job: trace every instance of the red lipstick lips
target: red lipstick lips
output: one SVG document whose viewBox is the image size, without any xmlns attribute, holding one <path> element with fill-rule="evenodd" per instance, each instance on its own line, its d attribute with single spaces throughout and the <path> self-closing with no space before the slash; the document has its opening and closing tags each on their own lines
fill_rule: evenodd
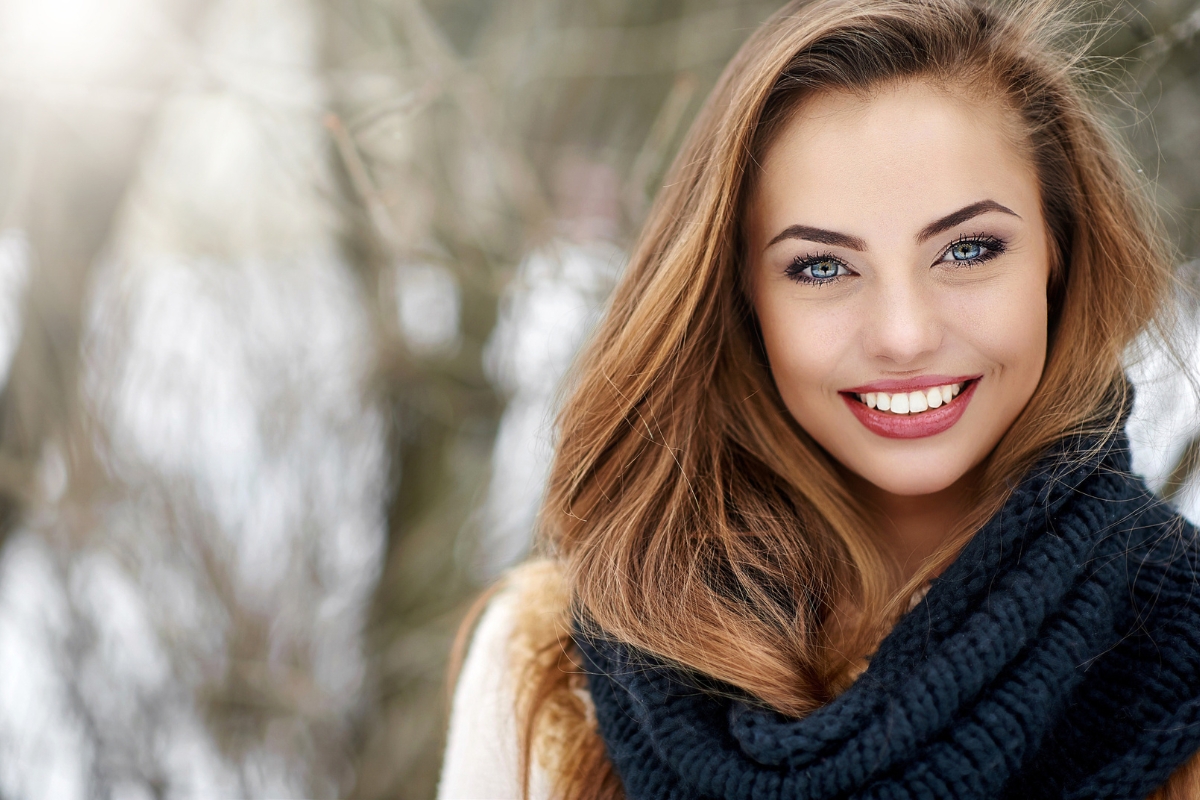
<svg viewBox="0 0 1200 800">
<path fill-rule="evenodd" d="M 906 380 L 884 380 L 840 392 L 850 410 L 867 429 L 876 434 L 888 438 L 905 439 L 922 438 L 935 435 L 949 429 L 961 418 L 972 397 L 980 376 L 964 377 L 954 377 L 932 375 Z M 916 391 L 955 383 L 965 383 L 959 394 L 942 406 L 915 414 L 897 414 L 870 408 L 854 396 L 874 392 L 900 393 Z"/>
</svg>

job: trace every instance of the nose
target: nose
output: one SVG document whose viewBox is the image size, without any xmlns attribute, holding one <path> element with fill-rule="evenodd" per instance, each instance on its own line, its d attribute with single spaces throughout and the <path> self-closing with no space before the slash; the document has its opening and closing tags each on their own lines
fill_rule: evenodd
<svg viewBox="0 0 1200 800">
<path fill-rule="evenodd" d="M 929 288 L 914 280 L 899 279 L 877 284 L 873 289 L 862 327 L 863 345 L 868 356 L 891 362 L 898 367 L 919 367 L 922 358 L 935 352 L 941 346 L 943 329 L 937 310 L 937 304 Z"/>
</svg>

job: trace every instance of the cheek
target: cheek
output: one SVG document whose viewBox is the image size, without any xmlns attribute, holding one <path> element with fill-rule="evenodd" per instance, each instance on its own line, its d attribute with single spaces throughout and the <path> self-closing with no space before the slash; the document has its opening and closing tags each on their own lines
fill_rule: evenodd
<svg viewBox="0 0 1200 800">
<path fill-rule="evenodd" d="M 834 378 L 844 359 L 846 349 L 853 340 L 853 333 L 846 315 L 830 309 L 817 309 L 802 302 L 788 303 L 776 299 L 757 303 L 759 321 L 772 373 L 781 395 L 789 407 L 796 411 L 808 407 L 810 402 L 836 391 Z"/>
<path fill-rule="evenodd" d="M 959 329 L 975 351 L 1000 369 L 1004 378 L 1031 392 L 1041 374 L 1046 354 L 1048 316 L 1045 289 L 1035 280 L 1023 281 L 1015 280 L 997 284 L 978 291 L 959 295 L 956 299 L 954 316 L 957 320 Z"/>
</svg>

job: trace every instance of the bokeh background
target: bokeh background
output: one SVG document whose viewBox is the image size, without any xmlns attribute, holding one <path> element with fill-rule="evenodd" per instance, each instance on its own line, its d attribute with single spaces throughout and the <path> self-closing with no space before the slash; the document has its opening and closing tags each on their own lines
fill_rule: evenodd
<svg viewBox="0 0 1200 800">
<path fill-rule="evenodd" d="M 725 61 L 778 2 L 700 0 L 0 0 L 0 798 L 432 798 L 447 711 L 444 678 L 451 638 L 471 598 L 527 550 L 550 445 L 556 385 L 601 309 L 668 162 Z M 1142 170 L 1156 187 L 1187 283 L 1200 251 L 1200 9 L 1193 0 L 1083 6 L 1095 29 L 1095 77 Z M 1200 412 L 1187 380 L 1154 347 L 1143 347 L 1129 359 L 1140 395 L 1132 424 L 1138 467 L 1156 488 L 1199 517 Z M 1181 292 L 1181 352 L 1192 359 L 1194 304 Z"/>
</svg>

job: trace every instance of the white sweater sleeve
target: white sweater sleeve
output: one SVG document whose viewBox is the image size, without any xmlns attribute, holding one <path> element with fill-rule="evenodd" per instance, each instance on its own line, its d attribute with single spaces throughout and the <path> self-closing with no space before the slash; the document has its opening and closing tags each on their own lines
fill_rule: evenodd
<svg viewBox="0 0 1200 800">
<path fill-rule="evenodd" d="M 439 800 L 516 800 L 520 795 L 518 731 L 515 715 L 515 696 L 508 646 L 514 631 L 517 609 L 517 592 L 510 589 L 500 593 L 491 600 L 478 625 L 455 689 L 447 743 L 438 793 Z M 531 775 L 530 800 L 550 800 L 545 774 L 535 764 Z"/>
</svg>

